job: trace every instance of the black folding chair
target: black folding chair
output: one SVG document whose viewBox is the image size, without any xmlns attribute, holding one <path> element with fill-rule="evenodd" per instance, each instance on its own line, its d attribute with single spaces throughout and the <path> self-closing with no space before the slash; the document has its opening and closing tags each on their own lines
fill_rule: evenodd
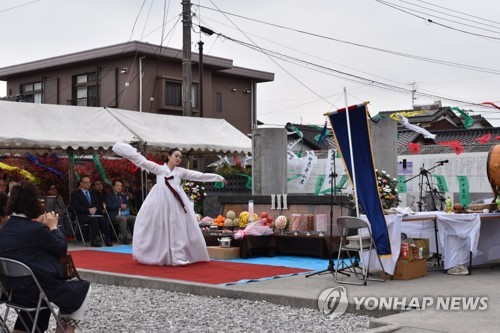
<svg viewBox="0 0 500 333">
<path fill-rule="evenodd" d="M 115 237 L 117 242 L 120 242 L 119 234 L 117 233 L 112 220 L 107 210 L 105 208 L 104 210 L 105 214 L 108 221 L 109 221 L 110 227 Z M 116 223 L 118 227 L 119 228 L 119 223 Z M 127 235 L 121 235 L 124 237 Z M 117 229 L 119 230 L 121 229 Z"/>
<path fill-rule="evenodd" d="M 40 311 L 49 309 L 56 321 L 57 326 L 64 332 L 66 332 L 55 310 L 31 269 L 23 263 L 12 259 L 0 257 L 0 276 L 2 277 L 1 286 L 5 300 L 6 311 L 1 323 L 6 324 L 8 314 L 10 309 L 14 309 L 19 317 L 22 310 L 28 314 L 33 324 L 31 332 L 33 333 L 37 331 L 37 322 L 39 317 Z M 28 306 L 17 303 L 13 300 L 15 294 L 13 290 L 9 289 L 4 281 L 8 279 L 23 278 L 21 277 L 31 278 L 34 285 L 38 288 L 39 294 L 38 300 L 36 306 Z M 29 329 L 27 324 L 20 318 L 27 332 Z"/>
<path fill-rule="evenodd" d="M 75 231 L 79 231 L 78 232 L 81 238 L 82 242 L 84 246 L 86 245 L 85 238 L 82 230 L 82 226 L 79 221 L 77 215 L 71 206 L 72 205 L 67 205 L 66 208 L 66 213 L 70 221 L 70 223 L 73 233 L 75 237 L 75 242 L 77 238 L 77 235 Z"/>
<path fill-rule="evenodd" d="M 4 277 L 0 275 L 0 305 L 5 304 L 9 297 L 8 293 L 3 286 L 2 281 Z M 5 315 L 5 320 L 0 314 L 0 333 L 9 333 L 10 331 L 8 327 L 6 322 L 7 320 L 7 315 Z M 1 271 L 0 269 L 0 273 L 1 275 Z"/>
</svg>

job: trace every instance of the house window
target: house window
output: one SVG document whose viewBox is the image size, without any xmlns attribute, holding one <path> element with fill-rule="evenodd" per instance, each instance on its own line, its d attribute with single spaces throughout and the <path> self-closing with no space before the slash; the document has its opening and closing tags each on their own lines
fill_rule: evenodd
<svg viewBox="0 0 500 333">
<path fill-rule="evenodd" d="M 218 112 L 222 112 L 222 93 L 216 93 L 216 106 L 215 111 Z"/>
<path fill-rule="evenodd" d="M 177 81 L 165 81 L 165 105 L 170 106 L 175 106 L 182 107 L 182 83 Z M 192 108 L 198 108 L 198 84 L 193 84 L 191 91 L 191 103 Z"/>
<path fill-rule="evenodd" d="M 26 102 L 33 103 L 37 103 L 41 104 L 43 101 L 43 83 L 41 82 L 33 82 L 35 83 L 23 84 L 21 86 L 20 92 L 24 97 L 23 101 Z"/>
<path fill-rule="evenodd" d="M 73 77 L 73 98 L 70 105 L 85 106 L 97 106 L 97 72 L 90 72 L 92 73 L 81 74 Z"/>
</svg>

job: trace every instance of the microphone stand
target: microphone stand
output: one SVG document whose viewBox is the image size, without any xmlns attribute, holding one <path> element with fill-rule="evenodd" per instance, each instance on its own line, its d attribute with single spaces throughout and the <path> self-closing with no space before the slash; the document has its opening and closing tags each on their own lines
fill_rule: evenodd
<svg viewBox="0 0 500 333">
<path fill-rule="evenodd" d="M 304 276 L 307 278 L 311 276 L 318 275 L 328 272 L 333 274 L 335 272 L 333 254 L 333 205 L 337 205 L 336 200 L 337 197 L 336 192 L 337 192 L 336 185 L 336 178 L 338 175 L 336 172 L 336 166 L 334 160 L 333 167 L 333 172 L 331 172 L 329 176 L 330 180 L 330 239 L 330 254 L 328 266 L 325 270 L 318 271 Z M 339 273 L 346 275 L 348 275 L 347 273 L 341 272 L 339 269 Z"/>
<path fill-rule="evenodd" d="M 431 210 L 434 211 L 438 210 L 436 205 L 435 196 L 438 195 L 440 200 L 442 201 L 442 197 L 437 190 L 432 187 L 429 177 L 430 171 L 440 166 L 443 166 L 444 163 L 447 163 L 447 161 L 441 161 L 434 166 L 426 170 L 422 165 L 422 167 L 419 174 L 413 177 L 406 180 L 405 183 L 410 181 L 417 177 L 420 177 L 419 182 L 419 190 L 420 190 L 418 206 L 420 212 L 422 212 L 422 206 L 424 205 L 423 200 L 424 194 L 423 196 L 424 186 L 424 177 L 425 179 L 425 184 L 427 187 L 428 191 L 431 195 L 432 202 L 432 206 Z M 441 206 L 442 208 L 442 202 Z"/>
<path fill-rule="evenodd" d="M 421 177 L 419 183 L 420 191 L 420 195 L 418 204 L 420 213 L 422 211 L 423 199 L 423 195 L 424 179 L 425 177 L 425 183 L 431 195 L 432 203 L 432 211 L 437 211 L 435 199 L 435 195 L 438 194 L 441 202 L 441 209 L 443 206 L 443 198 L 436 189 L 432 187 L 429 179 L 429 175 L 430 171 L 438 167 L 443 165 L 449 161 L 439 161 L 436 165 L 432 167 L 427 170 L 422 167 L 422 168 L 419 174 L 405 181 L 405 183 L 419 176 Z M 439 249 L 438 230 L 437 219 L 434 219 L 435 238 L 436 246 L 436 253 L 437 265 L 440 266 L 440 261 L 441 261 Z"/>
</svg>

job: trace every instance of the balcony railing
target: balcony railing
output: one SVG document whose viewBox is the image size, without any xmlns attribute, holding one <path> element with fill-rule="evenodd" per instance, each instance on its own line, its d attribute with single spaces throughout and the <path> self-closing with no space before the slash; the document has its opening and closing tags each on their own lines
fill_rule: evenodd
<svg viewBox="0 0 500 333">
<path fill-rule="evenodd" d="M 67 100 L 67 105 L 84 106 L 91 106 L 93 107 L 98 106 L 97 103 L 97 98 L 95 97 L 87 97 L 85 98 L 79 98 Z"/>
</svg>

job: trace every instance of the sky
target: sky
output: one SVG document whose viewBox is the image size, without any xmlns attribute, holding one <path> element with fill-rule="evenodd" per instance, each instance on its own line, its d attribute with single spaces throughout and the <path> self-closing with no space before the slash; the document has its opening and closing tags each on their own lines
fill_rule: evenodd
<svg viewBox="0 0 500 333">
<path fill-rule="evenodd" d="M 288 122 L 303 124 L 322 124 L 325 120 L 324 114 L 349 105 L 368 101 L 371 115 L 383 111 L 412 109 L 412 104 L 421 105 L 440 100 L 443 106 L 450 106 L 472 111 L 471 115 L 482 114 L 495 126 L 500 126 L 500 110 L 480 104 L 486 102 L 500 103 L 500 0 L 461 1 L 453 0 L 252 0 L 192 0 L 193 22 L 192 49 L 195 53 L 200 39 L 204 42 L 204 54 L 232 59 L 233 65 L 275 73 L 274 82 L 257 84 L 257 119 L 267 125 L 283 125 Z M 182 49 L 181 1 L 137 0 L 1 0 L 0 5 L 0 20 L 1 46 L 0 68 L 80 51 L 136 40 Z M 199 24 L 217 33 L 210 36 L 199 33 Z M 0 97 L 7 95 L 5 82 L 0 82 Z"/>
</svg>

